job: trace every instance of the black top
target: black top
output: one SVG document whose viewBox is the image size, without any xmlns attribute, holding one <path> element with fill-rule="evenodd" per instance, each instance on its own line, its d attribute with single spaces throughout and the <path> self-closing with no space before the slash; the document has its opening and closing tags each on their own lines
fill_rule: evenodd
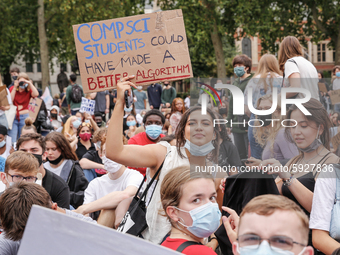
<svg viewBox="0 0 340 255">
<path fill-rule="evenodd" d="M 69 209 L 70 201 L 70 195 L 69 188 L 65 181 L 60 177 L 52 172 L 46 169 L 45 168 L 46 173 L 42 181 L 42 185 L 47 191 L 51 197 L 52 201 L 56 203 L 57 203 L 58 206 L 62 208 Z M 50 182 L 49 180 L 50 177 Z"/>
<path fill-rule="evenodd" d="M 226 139 L 224 139 L 222 143 L 220 145 L 219 155 L 218 162 L 219 162 L 218 165 L 222 167 L 224 166 L 228 167 L 228 166 L 232 167 L 235 166 L 237 167 L 242 166 L 242 162 L 241 162 L 239 154 L 237 149 L 235 145 L 230 141 Z"/>
<path fill-rule="evenodd" d="M 93 143 L 91 141 L 91 145 L 88 151 L 85 146 L 80 142 L 80 139 L 77 144 L 76 154 L 78 158 L 78 160 L 82 160 L 81 159 L 85 154 L 86 153 L 91 150 L 96 151 L 96 149 Z"/>
<path fill-rule="evenodd" d="M 90 150 L 86 152 L 83 156 L 83 158 L 85 158 L 96 163 L 103 164 L 102 161 L 102 160 L 99 156 L 98 151 L 97 151 Z"/>
</svg>

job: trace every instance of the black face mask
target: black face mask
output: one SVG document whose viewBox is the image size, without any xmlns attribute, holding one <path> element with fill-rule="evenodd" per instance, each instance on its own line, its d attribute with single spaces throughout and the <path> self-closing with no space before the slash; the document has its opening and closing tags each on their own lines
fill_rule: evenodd
<svg viewBox="0 0 340 255">
<path fill-rule="evenodd" d="M 273 122 L 270 120 L 265 120 L 268 119 L 272 119 L 272 114 L 267 114 L 269 115 L 258 115 L 257 118 L 258 119 L 262 120 L 264 122 L 263 126 L 265 127 L 271 124 Z"/>
<path fill-rule="evenodd" d="M 220 108 L 219 110 L 219 114 L 222 115 L 227 115 L 227 108 Z"/>
<path fill-rule="evenodd" d="M 51 113 L 51 117 L 55 119 L 57 119 L 58 115 L 59 114 L 53 113 Z"/>
<path fill-rule="evenodd" d="M 42 162 L 42 153 L 41 155 L 37 154 L 33 154 L 31 155 L 35 156 L 38 161 L 39 164 L 39 168 L 41 166 Z"/>
<path fill-rule="evenodd" d="M 102 122 L 96 122 L 97 126 L 100 127 L 102 126 Z"/>
<path fill-rule="evenodd" d="M 18 76 L 12 76 L 13 81 L 14 80 L 18 80 L 17 79 Z"/>
<path fill-rule="evenodd" d="M 47 161 L 48 161 L 53 165 L 58 165 L 61 161 L 63 158 L 62 153 L 58 158 L 54 160 L 49 160 L 47 157 Z"/>
</svg>

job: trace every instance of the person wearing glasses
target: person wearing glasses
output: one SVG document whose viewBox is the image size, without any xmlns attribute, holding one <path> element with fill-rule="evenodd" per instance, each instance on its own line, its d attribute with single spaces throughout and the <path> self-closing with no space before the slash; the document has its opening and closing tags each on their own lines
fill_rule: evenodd
<svg viewBox="0 0 340 255">
<path fill-rule="evenodd" d="M 75 151 L 77 156 L 79 160 L 81 160 L 85 153 L 91 150 L 96 151 L 96 150 L 95 146 L 91 140 L 93 135 L 93 129 L 91 124 L 89 123 L 84 122 L 78 127 L 77 131 L 77 135 L 78 139 L 76 140 L 77 142 L 75 147 L 71 142 L 71 147 L 76 148 Z"/>
<path fill-rule="evenodd" d="M 233 248 L 233 254 L 240 255 L 261 254 L 314 255 L 313 247 L 308 246 L 309 222 L 307 215 L 304 212 L 295 202 L 283 196 L 275 195 L 262 195 L 254 198 L 245 206 L 240 216 L 237 215 L 235 211 L 223 206 L 223 210 L 227 211 L 230 215 L 229 217 L 223 216 L 222 220 L 226 229 L 228 236 Z"/>
<path fill-rule="evenodd" d="M 45 152 L 46 146 L 44 137 L 39 134 L 35 133 L 28 133 L 28 134 L 21 136 L 16 143 L 16 147 L 18 151 L 27 152 L 34 156 L 38 162 L 38 166 L 37 170 L 42 176 L 42 185 L 49 194 L 52 200 L 56 203 L 63 208 L 69 208 L 70 204 L 70 193 L 69 188 L 65 181 L 61 177 L 46 169 L 42 163 L 42 157 Z M 26 172 L 25 165 L 22 166 L 20 162 L 21 158 L 19 157 L 14 160 L 19 161 L 19 162 L 14 162 L 13 169 L 20 171 Z M 13 152 L 9 157 L 13 156 Z"/>
<path fill-rule="evenodd" d="M 7 159 L 5 165 L 5 171 L 1 173 L 1 181 L 5 184 L 7 188 L 11 186 L 17 182 L 24 181 L 33 183 L 37 181 L 38 168 L 39 168 L 38 162 L 35 157 L 31 154 L 22 151 L 18 151 L 12 153 Z"/>
</svg>

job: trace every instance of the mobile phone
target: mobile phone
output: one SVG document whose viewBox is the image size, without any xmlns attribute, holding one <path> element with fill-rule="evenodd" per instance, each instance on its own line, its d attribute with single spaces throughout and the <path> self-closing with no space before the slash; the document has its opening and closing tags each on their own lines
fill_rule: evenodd
<svg viewBox="0 0 340 255">
<path fill-rule="evenodd" d="M 242 162 L 246 164 L 249 164 L 251 162 L 247 160 L 249 159 L 241 159 L 241 163 Z"/>
<path fill-rule="evenodd" d="M 130 108 L 133 102 L 133 99 L 132 90 L 129 97 L 128 92 L 128 90 L 126 90 L 125 93 L 125 100 L 126 108 Z"/>
</svg>

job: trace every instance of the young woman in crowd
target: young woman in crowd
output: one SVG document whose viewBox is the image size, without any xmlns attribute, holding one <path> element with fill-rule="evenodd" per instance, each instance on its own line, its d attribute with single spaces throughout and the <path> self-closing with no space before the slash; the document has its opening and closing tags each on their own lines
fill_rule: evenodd
<svg viewBox="0 0 340 255">
<path fill-rule="evenodd" d="M 66 137 L 68 139 L 74 135 L 75 135 L 77 134 L 77 130 L 79 126 L 80 126 L 82 122 L 75 116 L 72 116 L 68 118 L 64 125 L 63 131 L 62 132 Z"/>
<path fill-rule="evenodd" d="M 282 79 L 281 72 L 279 68 L 278 62 L 275 56 L 271 54 L 266 54 L 261 57 L 259 63 L 258 68 L 255 74 L 248 84 L 244 92 L 245 112 L 249 116 L 251 120 L 255 119 L 255 115 L 250 112 L 248 104 L 248 98 L 249 90 L 252 89 L 252 104 L 253 108 L 257 107 L 259 98 L 265 95 L 273 94 L 273 88 L 277 88 L 277 93 L 279 94 L 281 90 Z M 254 137 L 254 128 L 249 125 L 248 130 L 248 137 L 250 144 L 251 156 L 258 159 L 261 159 L 262 152 L 264 147 L 256 141 Z"/>
<path fill-rule="evenodd" d="M 278 97 L 278 103 L 276 109 L 273 113 L 269 115 L 257 116 L 258 120 L 252 125 L 259 126 L 262 124 L 259 120 L 263 121 L 263 126 L 254 128 L 254 138 L 257 144 L 259 144 L 263 149 L 263 151 L 260 158 L 263 160 L 274 158 L 280 161 L 283 160 L 288 160 L 298 155 L 299 153 L 297 146 L 285 137 L 285 130 L 281 123 L 285 116 L 281 116 L 281 101 Z M 272 96 L 271 94 L 260 97 L 257 103 L 257 110 L 269 110 L 272 106 Z M 251 162 L 249 165 L 255 165 L 256 162 L 261 163 L 261 160 L 257 160 L 253 157 L 249 158 L 251 159 L 247 159 Z M 268 121 L 265 119 L 276 119 L 272 125 L 272 121 Z"/>
<path fill-rule="evenodd" d="M 330 122 L 325 109 L 319 101 L 312 98 L 306 103 L 302 104 L 311 115 L 304 115 L 294 104 L 290 107 L 285 118 L 296 121 L 286 121 L 285 125 L 290 126 L 285 128 L 287 138 L 294 142 L 300 151 L 299 155 L 293 158 L 283 167 L 277 159 L 270 159 L 262 161 L 262 166 L 266 166 L 265 171 L 268 170 L 268 174 L 278 174 L 276 182 L 280 193 L 296 202 L 305 212 L 309 216 L 312 208 L 313 194 L 315 182 L 325 165 L 339 163 L 339 157 L 329 151 L 330 147 L 329 132 Z M 271 170 L 271 167 L 276 168 L 276 171 Z"/>
<path fill-rule="evenodd" d="M 13 104 L 17 107 L 16 112 L 16 116 L 13 123 L 12 128 L 9 132 L 9 134 L 12 138 L 12 142 L 15 143 L 21 134 L 21 130 L 25 123 L 25 119 L 29 116 L 28 111 L 28 107 L 31 97 L 36 97 L 40 95 L 37 90 L 31 81 L 26 73 L 20 73 L 17 78 L 14 82 L 14 86 L 9 89 L 11 93 L 11 97 Z"/>
<path fill-rule="evenodd" d="M 128 80 L 135 76 L 121 78 L 117 85 L 117 101 L 112 116 L 115 121 L 111 121 L 108 128 L 107 140 L 111 142 L 107 144 L 106 153 L 108 158 L 123 165 L 128 165 L 132 167 L 149 167 L 147 174 L 147 182 L 154 176 L 160 166 L 164 163 L 158 179 L 161 184 L 165 175 L 174 168 L 179 166 L 186 165 L 198 166 L 203 167 L 211 164 L 207 159 L 207 155 L 211 153 L 211 159 L 217 163 L 219 144 L 219 133 L 218 126 L 213 126 L 214 113 L 209 108 L 206 115 L 201 115 L 201 107 L 194 107 L 185 112 L 177 128 L 176 139 L 176 147 L 172 147 L 169 143 L 165 142 L 143 146 L 133 145 L 123 145 L 121 138 L 116 135 L 123 132 L 122 123 L 125 102 L 124 97 L 125 90 L 131 90 L 131 86 L 136 87 L 133 83 Z M 143 234 L 144 238 L 155 243 L 160 243 L 170 230 L 170 224 L 162 217 L 157 213 L 161 209 L 160 198 L 160 185 L 156 185 L 147 210 L 146 219 L 149 227 Z M 109 195 L 102 198 L 102 202 L 110 206 L 110 198 Z"/>
<path fill-rule="evenodd" d="M 216 199 L 217 195 L 213 178 L 210 174 L 190 171 L 190 167 L 178 167 L 167 173 L 162 182 L 160 191 L 161 197 L 161 201 L 164 212 L 171 225 L 170 235 L 161 245 L 188 255 L 195 255 L 199 254 L 210 255 L 216 254 L 212 249 L 204 245 L 209 237 L 216 231 L 220 224 L 221 214 Z M 188 244 L 187 248 L 182 246 Z M 191 243 L 186 242 L 191 241 Z"/>
<path fill-rule="evenodd" d="M 91 150 L 95 151 L 96 150 L 94 145 L 92 141 L 91 141 L 93 133 L 93 130 L 91 124 L 84 122 L 78 127 L 77 134 L 78 140 L 76 144 L 73 141 L 71 144 L 72 148 L 76 148 L 75 152 L 76 152 L 78 159 L 81 160 L 84 154 L 89 151 Z"/>
<path fill-rule="evenodd" d="M 39 133 L 43 136 L 45 136 L 51 131 L 56 129 L 52 124 L 49 118 L 48 119 L 48 114 L 46 106 L 44 101 L 42 101 L 41 104 L 38 114 L 34 123 L 35 126 L 37 130 L 37 133 Z"/>
<path fill-rule="evenodd" d="M 54 105 L 54 106 L 51 107 L 50 112 L 50 118 L 51 124 L 55 129 L 59 129 L 61 126 L 61 122 L 62 122 L 60 117 L 59 114 L 59 107 Z"/>
<path fill-rule="evenodd" d="M 335 127 L 339 126 L 338 119 L 340 119 L 340 114 L 338 112 L 334 112 L 330 117 L 331 122 L 334 127 Z"/>
<path fill-rule="evenodd" d="M 172 103 L 171 106 L 170 118 L 169 121 L 172 128 L 172 132 L 176 134 L 176 130 L 182 116 L 185 111 L 184 102 L 182 98 L 175 98 Z"/>
<path fill-rule="evenodd" d="M 293 36 L 288 36 L 281 42 L 278 54 L 278 58 L 280 70 L 283 71 L 284 80 L 283 87 L 294 87 L 303 88 L 309 90 L 312 98 L 319 100 L 318 75 L 317 71 L 313 64 L 304 57 L 303 48 L 297 38 Z M 304 94 L 294 93 L 287 93 L 287 98 L 304 98 Z"/>
<path fill-rule="evenodd" d="M 126 119 L 126 124 L 129 128 L 129 129 L 124 131 L 125 135 L 126 138 L 129 139 L 134 136 L 137 128 L 137 124 L 136 117 L 134 115 L 130 114 L 129 114 Z"/>
<path fill-rule="evenodd" d="M 68 185 L 70 190 L 70 204 L 75 208 L 83 204 L 84 196 L 84 190 L 88 187 L 88 182 L 83 172 L 83 170 L 80 166 L 77 157 L 73 151 L 70 145 L 62 134 L 57 132 L 53 132 L 48 134 L 45 138 L 46 146 L 46 150 L 45 154 L 47 162 L 44 163 L 44 167 L 54 173 L 61 177 Z"/>
</svg>

